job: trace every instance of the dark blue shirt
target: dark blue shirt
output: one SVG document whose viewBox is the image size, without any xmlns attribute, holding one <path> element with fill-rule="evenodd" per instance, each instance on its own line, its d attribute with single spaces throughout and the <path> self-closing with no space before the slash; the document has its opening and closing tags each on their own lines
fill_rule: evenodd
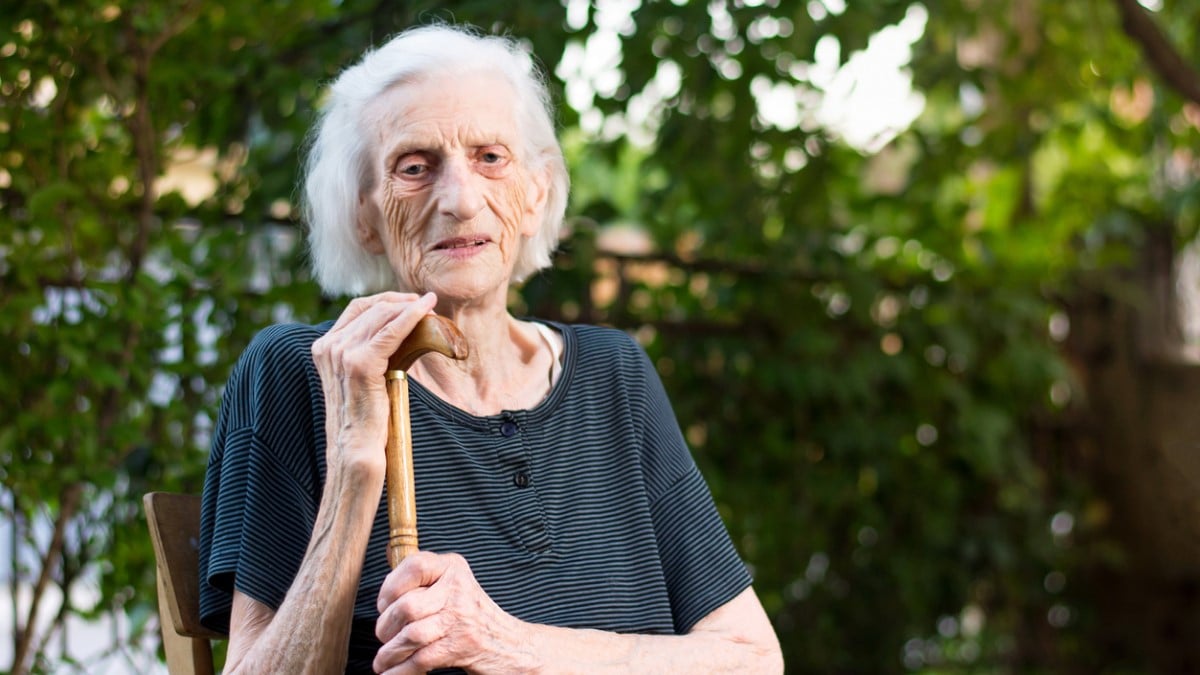
<svg viewBox="0 0 1200 675">
<path fill-rule="evenodd" d="M 484 590 L 506 611 L 527 622 L 630 633 L 681 634 L 749 586 L 750 580 L 686 446 L 658 376 L 640 346 L 622 331 L 591 326 L 554 324 L 564 337 L 563 372 L 547 398 L 534 408 L 478 418 L 448 404 L 411 379 L 410 402 L 420 548 L 464 555 Z M 204 487 L 201 533 L 201 614 L 205 625 L 227 631 L 233 589 L 278 609 L 304 557 L 319 505 L 325 473 L 324 405 L 321 386 L 311 355 L 311 345 L 333 322 L 313 326 L 293 324 L 269 327 L 256 337 L 230 375 L 217 424 Z M 348 672 L 368 672 L 379 643 L 374 635 L 376 594 L 386 574 L 387 508 L 382 494 L 355 603 Z"/>
</svg>

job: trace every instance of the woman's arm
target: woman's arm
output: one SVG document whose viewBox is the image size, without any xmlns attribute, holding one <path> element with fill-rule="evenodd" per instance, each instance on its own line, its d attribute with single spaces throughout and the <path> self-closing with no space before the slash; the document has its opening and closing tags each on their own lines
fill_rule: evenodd
<svg viewBox="0 0 1200 675">
<path fill-rule="evenodd" d="M 352 301 L 329 332 L 313 343 L 312 356 L 320 378 L 325 405 L 326 477 L 314 527 L 301 565 L 277 611 L 236 590 L 234 594 L 226 672 L 330 673 L 345 670 L 355 600 L 367 546 L 383 486 L 386 460 L 384 451 L 389 413 L 384 378 L 388 358 L 432 307 L 435 297 L 397 293 L 387 293 Z"/>
<path fill-rule="evenodd" d="M 322 673 L 341 672 L 345 667 L 354 601 L 361 572 L 363 559 L 382 484 L 365 475 L 358 481 L 347 478 L 343 470 L 340 476 L 329 474 L 314 532 L 301 567 L 278 612 L 238 591 L 234 593 L 225 673 Z"/>
<path fill-rule="evenodd" d="M 753 589 L 749 588 L 702 619 L 687 634 L 680 636 L 631 635 L 587 630 L 575 630 L 541 626 L 532 626 L 531 666 L 523 672 L 626 673 L 630 672 L 723 673 L 783 673 L 783 661 L 777 637 Z"/>
<path fill-rule="evenodd" d="M 783 672 L 783 662 L 777 638 L 753 589 L 749 588 L 699 621 L 686 635 L 676 636 L 618 634 L 605 631 L 562 628 L 525 623 L 501 610 L 479 586 L 463 557 L 422 552 L 409 558 L 386 578 L 380 593 L 381 614 L 376 633 L 384 644 L 374 663 L 376 671 L 394 675 L 423 673 L 434 668 L 457 666 L 477 673 L 540 672 L 570 673 L 687 672 Z"/>
</svg>

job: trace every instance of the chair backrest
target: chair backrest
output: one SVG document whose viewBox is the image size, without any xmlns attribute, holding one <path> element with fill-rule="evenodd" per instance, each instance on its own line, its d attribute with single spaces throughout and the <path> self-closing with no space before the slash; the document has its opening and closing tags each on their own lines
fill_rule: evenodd
<svg viewBox="0 0 1200 675">
<path fill-rule="evenodd" d="M 211 675 L 214 671 L 210 639 L 225 639 L 225 635 L 209 630 L 200 624 L 199 603 L 199 535 L 201 498 L 197 495 L 153 492 L 145 495 L 143 501 L 157 565 L 159 617 L 169 672 L 173 675 Z"/>
</svg>

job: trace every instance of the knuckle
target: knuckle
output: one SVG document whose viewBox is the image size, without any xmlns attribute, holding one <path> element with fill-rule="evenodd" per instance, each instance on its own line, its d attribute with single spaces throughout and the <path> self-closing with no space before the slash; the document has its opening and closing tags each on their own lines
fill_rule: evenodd
<svg viewBox="0 0 1200 675">
<path fill-rule="evenodd" d="M 387 643 L 395 633 L 391 629 L 392 625 L 389 614 L 383 613 L 376 622 L 375 629 L 375 637 L 382 643 Z"/>
<path fill-rule="evenodd" d="M 406 558 L 401 565 L 407 565 L 412 574 L 419 576 L 426 570 L 432 567 L 436 555 L 426 551 L 418 551 L 418 552 Z"/>
<path fill-rule="evenodd" d="M 419 672 L 425 672 L 439 667 L 441 660 L 438 647 L 434 644 L 422 648 L 413 653 L 409 660 L 418 667 Z"/>
<path fill-rule="evenodd" d="M 410 595 L 406 595 L 399 598 L 393 602 L 390 609 L 394 615 L 397 623 L 406 623 L 411 621 L 417 616 L 415 612 L 416 611 L 415 602 Z"/>
<path fill-rule="evenodd" d="M 328 334 L 325 335 L 314 341 L 311 347 L 311 351 L 314 356 L 322 356 L 328 352 Z"/>
<path fill-rule="evenodd" d="M 391 604 L 395 601 L 396 597 L 393 588 L 395 582 L 391 581 L 393 577 L 389 575 L 381 586 L 377 599 L 377 609 L 382 616 L 388 609 Z"/>
<path fill-rule="evenodd" d="M 377 652 L 373 664 L 374 671 L 378 673 L 387 672 L 397 672 L 392 669 L 402 662 L 410 653 L 392 642 L 386 642 Z"/>
<path fill-rule="evenodd" d="M 424 645 L 429 643 L 436 638 L 436 634 L 429 622 L 418 622 L 407 625 L 402 632 L 404 638 L 414 645 Z"/>
</svg>

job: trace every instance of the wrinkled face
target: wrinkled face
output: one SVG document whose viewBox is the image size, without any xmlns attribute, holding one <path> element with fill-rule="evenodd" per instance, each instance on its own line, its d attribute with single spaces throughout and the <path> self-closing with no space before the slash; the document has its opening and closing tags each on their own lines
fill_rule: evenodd
<svg viewBox="0 0 1200 675">
<path fill-rule="evenodd" d="M 433 290 L 441 299 L 466 301 L 498 296 L 503 303 L 520 244 L 538 230 L 548 182 L 548 176 L 525 165 L 516 112 L 516 94 L 504 78 L 496 73 L 483 72 L 423 78 L 391 87 L 367 107 L 368 136 L 374 163 L 374 182 L 360 198 L 359 241 L 369 252 L 387 254 L 400 289 L 421 292 Z"/>
</svg>

